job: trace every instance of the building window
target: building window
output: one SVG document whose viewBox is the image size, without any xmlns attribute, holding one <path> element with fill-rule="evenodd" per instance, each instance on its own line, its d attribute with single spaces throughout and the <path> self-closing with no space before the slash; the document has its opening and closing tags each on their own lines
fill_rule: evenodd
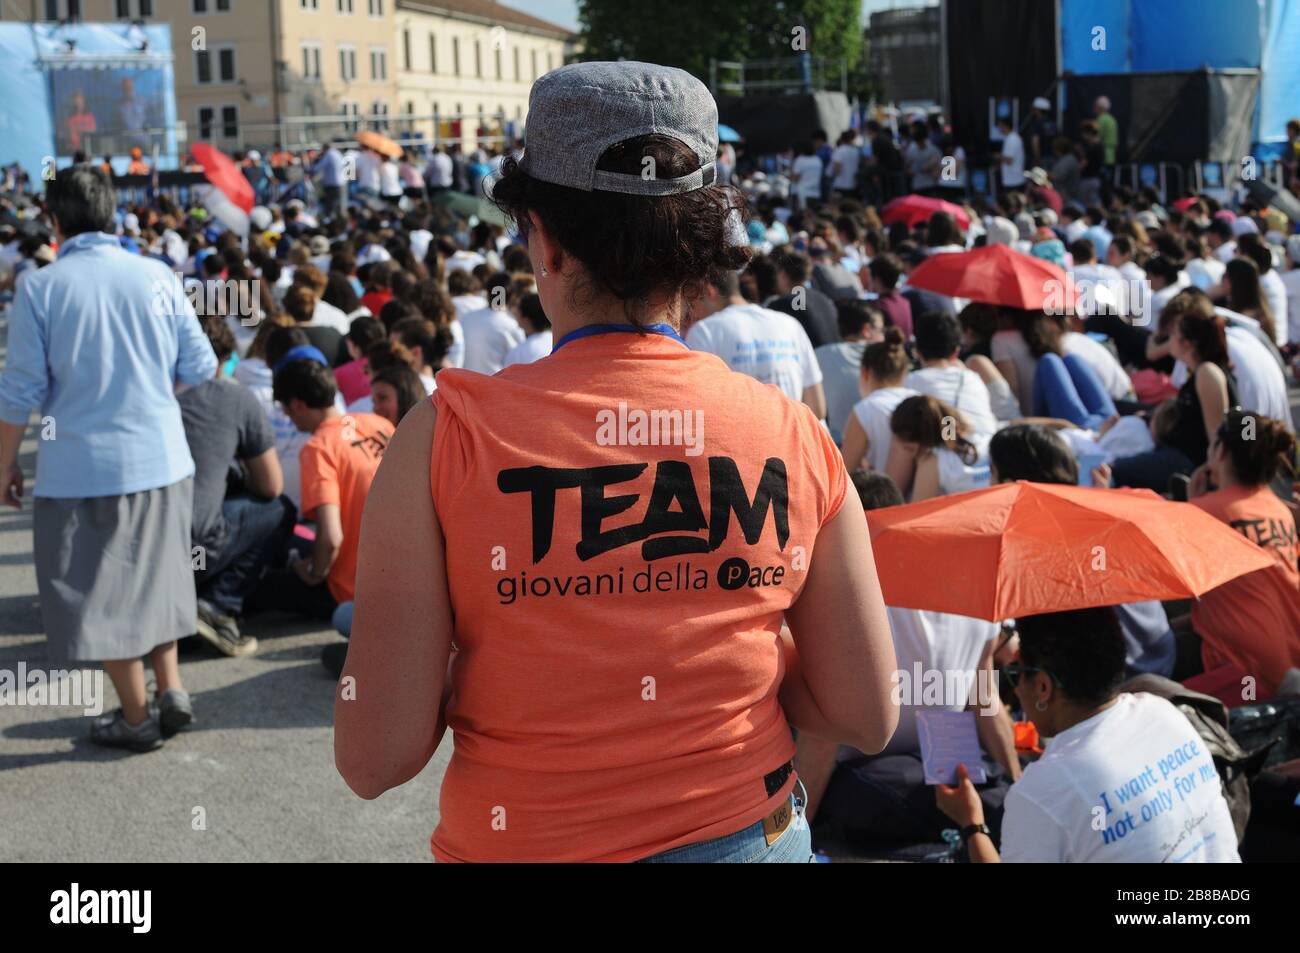
<svg viewBox="0 0 1300 953">
<path fill-rule="evenodd" d="M 198 137 L 202 140 L 210 140 L 212 137 L 212 130 L 215 117 L 215 112 L 213 108 L 209 107 L 201 107 L 198 111 Z"/>
<path fill-rule="evenodd" d="M 345 130 L 349 132 L 356 132 L 359 128 L 359 123 L 354 120 L 359 114 L 359 105 L 351 101 L 344 101 L 340 103 L 342 116 L 346 117 L 344 124 Z"/>
<path fill-rule="evenodd" d="M 319 44 L 309 44 L 305 43 L 301 45 L 302 55 L 302 74 L 304 79 L 311 81 L 319 81 L 321 77 L 321 48 Z"/>
<path fill-rule="evenodd" d="M 311 11 L 319 11 L 319 0 L 299 0 L 300 9 Z"/>
<path fill-rule="evenodd" d="M 346 82 L 356 81 L 357 76 L 357 60 L 355 47 L 348 45 L 340 45 L 339 50 L 340 72 L 341 79 Z"/>
<path fill-rule="evenodd" d="M 231 139 L 236 139 L 239 135 L 239 128 L 238 107 L 234 105 L 222 106 L 222 133 L 224 138 Z"/>
<path fill-rule="evenodd" d="M 553 71 L 553 55 L 551 51 L 548 51 L 546 56 L 547 64 L 547 72 Z"/>
<path fill-rule="evenodd" d="M 503 78 L 502 65 L 502 52 L 500 48 L 494 49 L 495 61 L 495 75 L 498 80 Z"/>
<path fill-rule="evenodd" d="M 382 17 L 384 14 L 384 7 L 383 0 L 368 0 L 368 9 L 370 17 Z"/>
<path fill-rule="evenodd" d="M 474 45 L 475 57 L 475 76 L 481 78 L 482 76 L 482 72 L 481 41 L 476 40 Z"/>
<path fill-rule="evenodd" d="M 530 51 L 531 69 L 532 79 L 535 80 L 538 78 L 538 59 L 537 52 L 535 49 Z"/>
<path fill-rule="evenodd" d="M 62 4 L 57 0 L 45 0 L 44 9 L 46 21 L 58 21 L 64 19 L 76 21 L 81 19 L 82 11 L 82 5 L 81 0 L 65 0 Z"/>
<path fill-rule="evenodd" d="M 337 0 L 337 12 L 344 14 L 354 14 L 354 0 Z"/>
<path fill-rule="evenodd" d="M 203 15 L 213 11 L 221 13 L 230 12 L 232 0 L 192 0 L 192 10 L 195 15 Z"/>
<path fill-rule="evenodd" d="M 437 47 L 435 34 L 431 32 L 429 35 L 429 47 L 430 73 L 436 74 L 437 70 Z"/>
<path fill-rule="evenodd" d="M 139 0 L 139 18 L 144 19 L 153 16 L 153 0 Z"/>
<path fill-rule="evenodd" d="M 412 59 L 411 34 L 409 29 L 403 30 L 403 53 L 404 69 L 409 72 L 412 68 Z"/>
<path fill-rule="evenodd" d="M 372 81 L 385 81 L 387 77 L 386 49 L 382 48 L 372 48 L 370 51 L 370 73 Z"/>
<path fill-rule="evenodd" d="M 453 61 L 453 73 L 457 76 L 461 76 L 460 51 L 460 41 L 458 37 L 453 37 L 452 43 Z"/>
<path fill-rule="evenodd" d="M 210 51 L 196 51 L 196 84 L 203 85 L 214 83 L 232 83 L 237 81 L 234 46 L 226 45 L 215 47 Z M 216 67 L 214 76 L 214 61 Z"/>
<path fill-rule="evenodd" d="M 520 51 L 517 45 L 513 50 L 514 78 L 516 82 L 521 81 L 520 62 Z"/>
<path fill-rule="evenodd" d="M 119 19 L 130 19 L 130 4 L 129 0 L 116 0 L 116 17 Z"/>
</svg>

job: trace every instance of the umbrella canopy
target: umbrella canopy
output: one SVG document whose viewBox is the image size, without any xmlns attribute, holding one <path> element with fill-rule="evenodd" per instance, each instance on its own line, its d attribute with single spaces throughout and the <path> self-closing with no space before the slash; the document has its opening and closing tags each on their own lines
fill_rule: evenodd
<svg viewBox="0 0 1300 953">
<path fill-rule="evenodd" d="M 913 194 L 895 199 L 885 205 L 882 210 L 882 222 L 887 225 L 902 221 L 910 228 L 926 223 L 937 212 L 945 212 L 952 216 L 963 231 L 969 228 L 970 220 L 964 209 L 952 203 L 939 199 Z"/>
<path fill-rule="evenodd" d="M 362 147 L 367 148 L 387 157 L 398 158 L 402 156 L 404 151 L 400 145 L 391 139 L 377 132 L 368 130 L 358 133 L 357 140 Z"/>
<path fill-rule="evenodd" d="M 1052 313 L 1069 313 L 1078 302 L 1078 292 L 1064 270 L 1051 262 L 1015 251 L 1005 245 L 995 244 L 965 252 L 931 255 L 908 276 L 908 286 L 974 301 L 1028 310 L 1046 310 Z"/>
<path fill-rule="evenodd" d="M 202 194 L 202 203 L 215 218 L 237 234 L 247 237 L 250 226 L 250 214 L 255 205 L 255 194 L 252 186 L 239 167 L 226 155 L 208 143 L 198 143 L 192 147 L 191 151 L 196 161 L 202 165 L 204 175 L 213 186 Z"/>
<path fill-rule="evenodd" d="M 729 143 L 734 143 L 743 141 L 742 137 L 736 130 L 729 126 L 724 124 L 719 124 L 718 129 L 719 138 L 720 142 Z"/>
<path fill-rule="evenodd" d="M 507 216 L 490 201 L 452 190 L 444 190 L 432 199 L 433 204 L 449 207 L 453 212 L 466 218 L 473 216 L 486 223 L 509 227 L 510 222 Z"/>
<path fill-rule="evenodd" d="M 1149 491 L 1104 489 L 1017 482 L 867 513 L 884 600 L 890 606 L 946 612 L 991 620 L 1152 600 L 1195 597 L 1237 577 L 1273 564 L 1269 554 L 1226 525 L 1192 504 L 1170 502 Z"/>
</svg>

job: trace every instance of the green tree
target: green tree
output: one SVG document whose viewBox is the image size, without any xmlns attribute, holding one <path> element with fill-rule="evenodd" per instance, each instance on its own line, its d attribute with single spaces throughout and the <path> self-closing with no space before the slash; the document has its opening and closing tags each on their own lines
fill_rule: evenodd
<svg viewBox="0 0 1300 953">
<path fill-rule="evenodd" d="M 581 41 L 580 60 L 633 59 L 684 68 L 707 83 L 711 60 L 792 59 L 805 48 L 813 57 L 845 61 L 850 72 L 855 69 L 863 54 L 861 0 L 702 0 L 668 4 L 630 0 L 579 0 L 578 7 Z"/>
</svg>

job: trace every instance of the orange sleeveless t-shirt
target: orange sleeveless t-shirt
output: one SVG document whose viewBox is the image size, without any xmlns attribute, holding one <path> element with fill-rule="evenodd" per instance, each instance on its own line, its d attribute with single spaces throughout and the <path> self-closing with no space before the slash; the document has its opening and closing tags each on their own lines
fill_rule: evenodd
<svg viewBox="0 0 1300 953">
<path fill-rule="evenodd" d="M 430 841 L 437 861 L 628 861 L 739 831 L 765 817 L 788 797 L 794 777 L 770 793 L 763 779 L 793 758 L 794 746 L 777 694 L 785 668 L 778 637 L 784 612 L 800 595 L 818 532 L 844 501 L 848 477 L 835 444 L 807 407 L 703 354 L 692 352 L 672 333 L 622 333 L 607 327 L 573 334 L 541 362 L 507 368 L 493 377 L 456 369 L 439 373 L 430 484 L 445 540 L 457 655 L 447 713 L 455 748 L 441 788 L 440 822 Z"/>
</svg>

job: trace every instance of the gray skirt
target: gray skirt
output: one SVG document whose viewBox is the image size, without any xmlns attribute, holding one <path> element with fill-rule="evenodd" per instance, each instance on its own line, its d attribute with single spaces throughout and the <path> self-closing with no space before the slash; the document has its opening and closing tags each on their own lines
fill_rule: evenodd
<svg viewBox="0 0 1300 953">
<path fill-rule="evenodd" d="M 167 487 L 125 495 L 75 499 L 36 498 L 34 505 L 34 557 L 43 619 L 51 664 L 142 658 L 158 645 L 195 633 L 196 595 L 190 548 L 193 490 L 192 477 Z"/>
</svg>

